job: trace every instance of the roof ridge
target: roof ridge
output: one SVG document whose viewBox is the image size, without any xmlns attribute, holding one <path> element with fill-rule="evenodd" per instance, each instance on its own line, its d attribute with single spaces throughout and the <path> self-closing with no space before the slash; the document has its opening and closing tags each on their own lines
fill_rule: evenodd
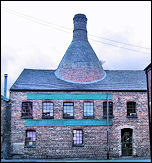
<svg viewBox="0 0 152 163">
<path fill-rule="evenodd" d="M 109 70 L 103 69 L 106 71 L 145 71 L 143 70 Z"/>
<path fill-rule="evenodd" d="M 46 71 L 44 70 L 51 71 L 55 71 L 57 69 L 34 69 L 28 68 L 24 68 L 24 70 L 39 70 Z"/>
</svg>

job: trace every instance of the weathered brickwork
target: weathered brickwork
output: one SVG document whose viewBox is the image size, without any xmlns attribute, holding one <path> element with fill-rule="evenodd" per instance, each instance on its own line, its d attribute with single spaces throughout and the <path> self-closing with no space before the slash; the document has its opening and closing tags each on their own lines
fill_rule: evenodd
<svg viewBox="0 0 152 163">
<path fill-rule="evenodd" d="M 5 100 L 1 99 L 1 135 L 3 135 L 3 127 L 5 122 L 4 117 L 4 113 L 6 110 L 7 102 Z"/>
<path fill-rule="evenodd" d="M 27 100 L 27 94 L 28 93 L 47 93 L 45 92 L 18 92 L 12 91 L 11 94 L 12 103 L 11 126 L 11 143 L 12 155 L 21 157 L 26 158 L 83 158 L 87 158 L 102 159 L 106 158 L 107 136 L 107 126 L 58 126 L 54 126 L 26 127 L 26 119 L 21 119 L 21 114 L 22 102 Z M 133 156 L 142 157 L 150 157 L 149 131 L 148 120 L 147 93 L 148 92 L 115 92 L 117 91 L 110 92 L 95 92 L 83 92 L 84 93 L 109 93 L 113 95 L 113 111 L 114 117 L 112 120 L 112 126 L 110 126 L 109 139 L 110 137 L 110 158 L 116 157 L 120 157 L 122 155 L 121 144 L 121 129 L 125 128 L 129 128 L 133 129 Z M 83 102 L 88 101 L 94 101 L 94 119 L 101 120 L 103 119 L 103 100 L 49 100 L 54 103 L 54 119 L 63 119 L 63 102 L 74 102 L 74 119 L 83 119 Z M 25 134 L 27 129 L 36 129 L 36 148 L 28 148 L 24 146 L 25 140 Z M 28 100 L 33 102 L 33 120 L 42 120 L 42 102 L 46 100 Z M 73 129 L 83 129 L 83 147 L 73 147 Z M 135 101 L 136 103 L 137 118 L 127 118 L 127 105 L 126 105 L 128 101 Z M 47 92 L 48 93 L 59 93 L 57 92 Z M 69 92 L 58 92 L 60 93 L 67 93 Z M 80 94 L 81 92 L 74 92 Z"/>
<path fill-rule="evenodd" d="M 10 133 L 11 135 L 10 130 L 10 125 L 11 111 L 10 107 L 11 107 L 10 103 L 7 99 L 7 101 L 3 99 L 2 98 L 1 96 L 1 158 L 9 158 L 10 156 Z"/>
</svg>

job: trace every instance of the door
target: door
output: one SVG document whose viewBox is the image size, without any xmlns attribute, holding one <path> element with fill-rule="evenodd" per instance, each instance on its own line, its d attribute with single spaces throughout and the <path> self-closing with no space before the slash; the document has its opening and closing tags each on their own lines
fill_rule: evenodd
<svg viewBox="0 0 152 163">
<path fill-rule="evenodd" d="M 132 156 L 133 147 L 132 144 L 132 129 L 128 128 L 124 128 L 126 129 L 122 129 L 121 132 L 121 137 L 122 151 L 122 156 Z"/>
</svg>

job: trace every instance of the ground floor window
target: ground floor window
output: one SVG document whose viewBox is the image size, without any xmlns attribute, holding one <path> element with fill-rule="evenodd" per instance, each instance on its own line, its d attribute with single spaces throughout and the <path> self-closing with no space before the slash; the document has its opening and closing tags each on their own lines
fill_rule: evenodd
<svg viewBox="0 0 152 163">
<path fill-rule="evenodd" d="M 82 146 L 83 144 L 83 133 L 82 129 L 74 129 L 73 132 L 73 146 Z"/>
<path fill-rule="evenodd" d="M 35 147 L 36 143 L 36 131 L 32 130 L 27 130 L 26 133 L 25 142 L 25 146 L 28 147 Z"/>
</svg>

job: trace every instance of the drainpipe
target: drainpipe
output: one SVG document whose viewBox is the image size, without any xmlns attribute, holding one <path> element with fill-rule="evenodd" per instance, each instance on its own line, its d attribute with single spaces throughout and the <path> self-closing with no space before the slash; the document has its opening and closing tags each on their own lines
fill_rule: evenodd
<svg viewBox="0 0 152 163">
<path fill-rule="evenodd" d="M 7 95 L 7 78 L 8 74 L 4 74 L 4 97 L 8 96 Z"/>
<path fill-rule="evenodd" d="M 109 95 L 107 93 L 107 159 L 109 159 Z"/>
</svg>

